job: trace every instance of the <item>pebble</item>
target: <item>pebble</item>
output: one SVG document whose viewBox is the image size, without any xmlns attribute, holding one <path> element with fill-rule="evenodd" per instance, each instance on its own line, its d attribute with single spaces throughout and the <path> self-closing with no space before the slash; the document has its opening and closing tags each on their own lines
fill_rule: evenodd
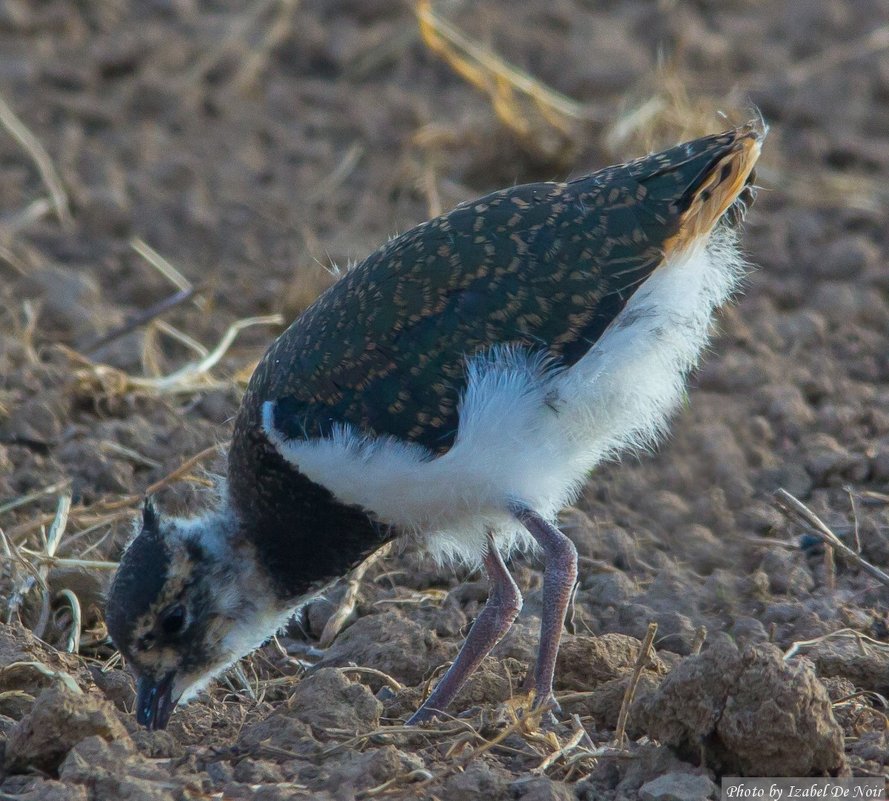
<svg viewBox="0 0 889 801">
<path fill-rule="evenodd" d="M 670 773 L 646 783 L 639 789 L 639 798 L 643 801 L 703 801 L 707 799 L 714 799 L 718 797 L 718 787 L 706 776 L 683 773 Z"/>
</svg>

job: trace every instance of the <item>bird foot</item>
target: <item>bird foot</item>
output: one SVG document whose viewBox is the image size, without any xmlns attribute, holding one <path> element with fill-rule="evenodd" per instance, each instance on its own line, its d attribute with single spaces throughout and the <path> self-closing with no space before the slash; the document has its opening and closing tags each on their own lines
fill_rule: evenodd
<svg viewBox="0 0 889 801">
<path fill-rule="evenodd" d="M 526 710 L 525 715 L 529 717 L 535 716 L 539 716 L 540 726 L 543 729 L 552 729 L 559 725 L 562 712 L 561 707 L 556 700 L 552 692 L 545 693 L 538 696 L 532 692 L 530 702 L 525 708 Z"/>
<path fill-rule="evenodd" d="M 563 711 L 560 705 L 556 699 L 552 691 L 536 696 L 532 703 L 532 709 L 535 710 L 543 708 L 547 708 L 550 714 L 557 716 L 561 716 Z"/>
</svg>

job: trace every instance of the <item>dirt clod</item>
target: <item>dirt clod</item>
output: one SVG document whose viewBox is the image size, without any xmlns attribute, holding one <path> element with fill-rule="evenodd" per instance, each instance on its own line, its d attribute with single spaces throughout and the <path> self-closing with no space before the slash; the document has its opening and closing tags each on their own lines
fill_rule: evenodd
<svg viewBox="0 0 889 801">
<path fill-rule="evenodd" d="M 89 789 L 91 801 L 118 801 L 122 799 L 132 799 L 140 801 L 163 801 L 184 788 L 196 789 L 200 784 L 192 777 L 173 777 L 168 766 L 133 753 L 131 745 L 121 740 L 107 741 L 100 736 L 92 736 L 86 738 L 73 747 L 66 757 L 59 770 L 59 777 L 71 786 L 83 786 Z"/>
<path fill-rule="evenodd" d="M 546 777 L 536 777 L 515 782 L 511 785 L 510 789 L 520 801 L 573 801 L 576 797 L 571 788 L 568 784 L 550 779 Z"/>
<path fill-rule="evenodd" d="M 14 788 L 17 790 L 13 797 L 18 801 L 87 801 L 90 797 L 86 787 L 67 784 L 59 781 L 36 778 L 30 778 L 25 786 Z"/>
<path fill-rule="evenodd" d="M 589 690 L 604 682 L 617 678 L 627 671 L 632 669 L 638 659 L 641 643 L 638 639 L 621 634 L 609 633 L 598 637 L 576 636 L 564 638 L 557 662 L 557 688 L 563 690 Z M 651 670 L 663 674 L 667 669 L 663 661 L 655 655 L 649 663 Z"/>
<path fill-rule="evenodd" d="M 488 657 L 469 679 L 454 702 L 453 711 L 458 713 L 470 707 L 480 705 L 493 706 L 521 693 L 521 685 L 526 668 L 522 662 L 509 658 L 499 660 Z"/>
<path fill-rule="evenodd" d="M 90 679 L 88 671 L 82 662 L 75 657 L 52 648 L 36 638 L 31 631 L 19 625 L 0 624 L 0 667 L 3 671 L 2 676 L 3 690 L 18 689 L 33 691 L 51 686 L 55 680 L 32 665 L 23 665 L 19 663 L 37 663 L 53 671 L 60 671 L 73 677 L 82 685 L 88 684 Z M 20 665 L 13 669 L 12 665 Z"/>
<path fill-rule="evenodd" d="M 865 761 L 874 763 L 878 767 L 889 765 L 889 736 L 886 731 L 874 731 L 864 733 L 852 747 L 852 753 L 857 757 Z"/>
<path fill-rule="evenodd" d="M 509 783 L 509 775 L 501 768 L 490 765 L 483 761 L 476 761 L 467 766 L 463 771 L 457 773 L 446 780 L 441 791 L 443 797 L 453 801 L 476 801 L 481 798 L 498 798 L 503 795 Z"/>
<path fill-rule="evenodd" d="M 844 765 L 842 731 L 833 716 L 827 691 L 804 662 L 797 665 L 784 663 L 779 651 L 770 645 L 753 646 L 740 653 L 729 641 L 721 640 L 700 655 L 686 658 L 664 680 L 658 688 L 640 703 L 638 710 L 640 725 L 652 736 L 690 757 L 699 753 L 703 741 L 707 764 L 723 771 L 738 771 L 742 775 L 775 776 L 796 776 L 834 774 Z"/>
<path fill-rule="evenodd" d="M 313 756 L 321 746 L 314 737 L 310 725 L 297 718 L 290 710 L 279 710 L 264 719 L 245 728 L 238 741 L 238 746 L 256 756 L 260 756 L 274 749 L 278 752 L 285 752 L 295 758 Z"/>
<path fill-rule="evenodd" d="M 697 773 L 701 771 L 689 764 L 680 760 L 670 748 L 648 742 L 634 749 L 633 758 L 624 761 L 610 760 L 601 760 L 596 766 L 589 778 L 578 787 L 578 797 L 596 799 L 605 793 L 607 797 L 613 795 L 619 798 L 637 798 L 641 787 L 647 783 L 660 777 L 672 773 Z"/>
<path fill-rule="evenodd" d="M 807 655 L 815 665 L 818 675 L 826 677 L 845 677 L 862 689 L 889 695 L 889 651 L 866 646 L 862 648 L 856 642 L 830 640 L 821 643 L 815 648 L 807 651 Z"/>
<path fill-rule="evenodd" d="M 331 728 L 352 731 L 365 731 L 378 727 L 383 706 L 362 683 L 350 681 L 342 672 L 332 668 L 322 668 L 312 673 L 297 684 L 288 702 L 288 708 L 301 720 L 322 731 Z"/>
<path fill-rule="evenodd" d="M 423 681 L 430 666 L 440 665 L 452 657 L 451 649 L 432 632 L 410 619 L 393 612 L 385 612 L 360 618 L 340 635 L 319 663 L 320 667 L 343 666 L 350 663 L 379 670 L 406 684 L 414 685 Z"/>
<path fill-rule="evenodd" d="M 417 757 L 399 750 L 392 746 L 386 746 L 361 754 L 341 754 L 339 760 L 339 764 L 331 767 L 330 775 L 325 784 L 326 789 L 341 796 L 349 792 L 359 792 L 381 785 L 398 777 L 406 777 L 413 772 L 423 768 L 423 761 Z"/>
<path fill-rule="evenodd" d="M 46 690 L 38 697 L 30 714 L 23 718 L 11 732 L 7 743 L 4 766 L 9 773 L 35 768 L 50 773 L 57 769 L 72 747 L 88 737 L 97 736 L 106 741 L 117 741 L 132 748 L 132 742 L 110 703 L 92 696 L 77 694 L 65 689 L 55 688 Z"/>
<path fill-rule="evenodd" d="M 627 671 L 623 676 L 599 684 L 591 693 L 589 697 L 574 701 L 570 701 L 563 705 L 567 711 L 590 715 L 598 729 L 612 730 L 616 727 L 628 684 L 631 680 L 631 671 Z M 660 677 L 649 671 L 644 671 L 639 678 L 634 695 L 634 704 L 639 704 L 659 686 Z M 632 737 L 640 736 L 643 732 L 639 730 L 632 707 L 627 722 L 627 731 Z"/>
<path fill-rule="evenodd" d="M 705 776 L 685 773 L 669 773 L 644 784 L 639 791 L 640 801 L 700 801 L 717 798 L 719 791 L 715 784 Z"/>
</svg>

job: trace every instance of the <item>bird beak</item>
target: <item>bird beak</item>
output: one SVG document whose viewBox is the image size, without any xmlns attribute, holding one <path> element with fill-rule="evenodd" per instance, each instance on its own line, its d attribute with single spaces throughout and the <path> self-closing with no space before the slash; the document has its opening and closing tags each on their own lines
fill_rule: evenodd
<svg viewBox="0 0 889 801">
<path fill-rule="evenodd" d="M 150 730 L 165 729 L 172 713 L 178 702 L 178 697 L 173 698 L 173 688 L 175 673 L 169 672 L 159 680 L 146 676 L 138 677 L 137 684 L 136 715 L 138 723 Z"/>
</svg>

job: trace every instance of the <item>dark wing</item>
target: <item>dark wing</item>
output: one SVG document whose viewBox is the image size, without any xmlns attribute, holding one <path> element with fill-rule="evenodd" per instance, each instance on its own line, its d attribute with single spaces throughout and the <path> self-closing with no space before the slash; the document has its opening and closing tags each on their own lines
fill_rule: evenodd
<svg viewBox="0 0 889 801">
<path fill-rule="evenodd" d="M 494 345 L 507 343 L 546 351 L 566 366 L 575 363 L 590 349 L 635 291 L 663 261 L 666 242 L 677 234 L 682 216 L 700 184 L 737 139 L 738 131 L 697 141 L 564 184 L 544 183 L 515 187 L 463 205 L 390 241 L 328 289 L 274 344 L 252 377 L 237 429 L 258 425 L 258 409 L 265 400 L 288 399 L 275 416 L 276 425 L 291 437 L 324 436 L 335 423 L 348 423 L 372 435 L 392 435 L 422 444 L 435 452 L 444 452 L 454 443 L 467 358 Z"/>
</svg>

